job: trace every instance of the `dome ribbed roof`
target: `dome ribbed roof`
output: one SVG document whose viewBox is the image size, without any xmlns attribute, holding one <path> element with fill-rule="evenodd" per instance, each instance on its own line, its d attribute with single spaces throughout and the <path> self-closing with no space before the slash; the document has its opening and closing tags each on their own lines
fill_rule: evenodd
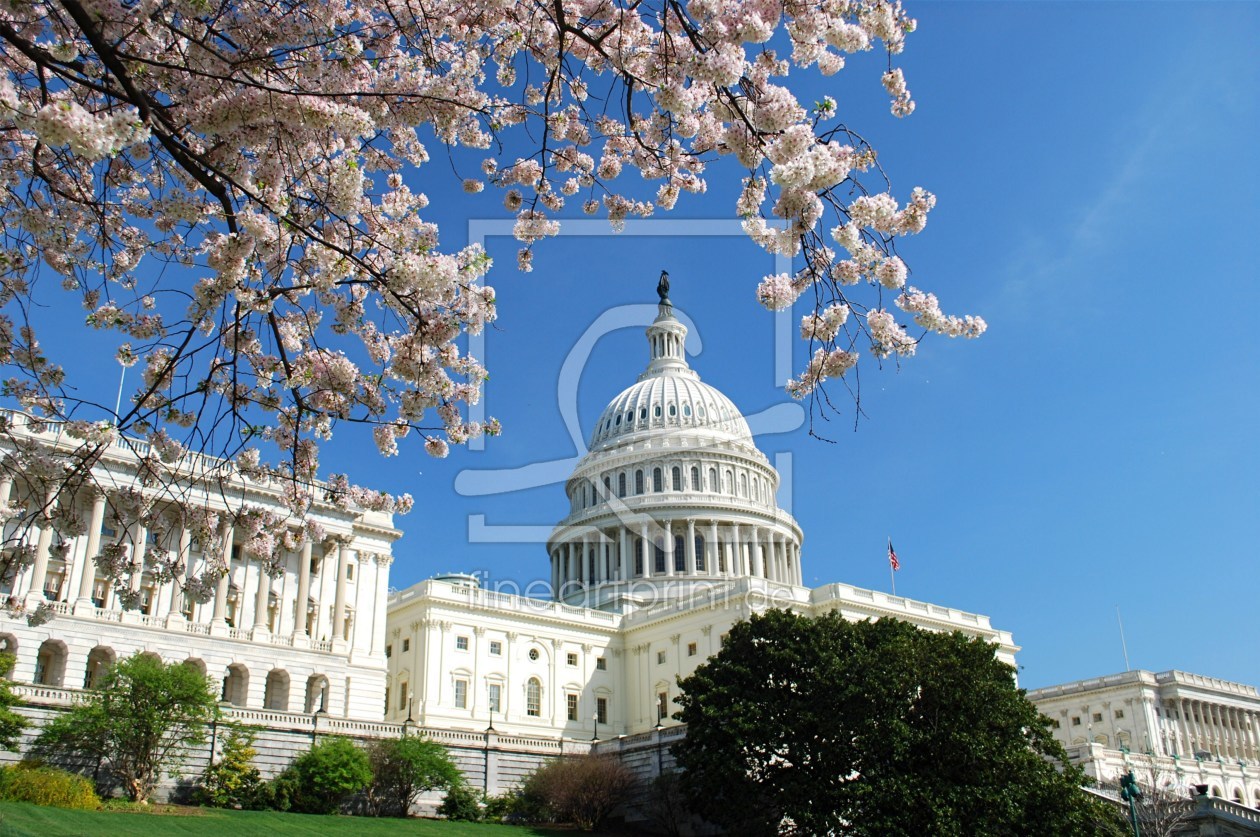
<svg viewBox="0 0 1260 837">
<path fill-rule="evenodd" d="M 660 307 L 658 317 L 646 331 L 652 356 L 648 366 L 637 382 L 623 391 L 608 404 L 595 426 L 589 447 L 592 451 L 620 443 L 623 438 L 647 431 L 683 432 L 699 430 L 718 439 L 755 446 L 747 422 L 732 401 L 715 388 L 702 382 L 697 373 L 686 364 L 684 347 L 687 328 L 673 316 L 672 306 L 666 301 Z"/>
</svg>

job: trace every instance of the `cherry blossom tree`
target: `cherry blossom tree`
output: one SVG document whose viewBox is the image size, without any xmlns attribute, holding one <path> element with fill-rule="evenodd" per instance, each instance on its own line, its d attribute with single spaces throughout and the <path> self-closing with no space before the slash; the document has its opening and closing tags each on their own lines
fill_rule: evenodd
<svg viewBox="0 0 1260 837">
<path fill-rule="evenodd" d="M 915 106 L 896 60 L 915 24 L 898 3 L 879 0 L 497 0 L 480 4 L 442 0 L 29 0 L 0 7 L 0 201 L 0 351 L 4 395 L 40 422 L 55 422 L 75 445 L 53 451 L 7 431 L 13 453 L 2 467 L 34 486 L 24 508 L 0 496 L 4 514 L 41 518 L 64 537 L 82 527 L 57 499 L 90 483 L 92 467 L 108 445 L 133 445 L 145 463 L 146 487 L 119 516 L 153 521 L 155 507 L 172 503 L 193 522 L 194 537 L 212 547 L 221 528 L 218 512 L 188 507 L 177 473 L 190 456 L 209 453 L 227 476 L 284 484 L 288 513 L 299 521 L 320 497 L 353 508 L 406 512 L 412 500 L 358 488 L 340 475 L 318 483 L 319 446 L 344 426 L 362 426 L 388 457 L 410 436 L 434 456 L 500 425 L 467 420 L 487 372 L 459 343 L 496 318 L 494 290 L 483 282 L 491 262 L 479 247 L 445 250 L 425 210 L 448 189 L 500 189 L 522 246 L 517 266 L 530 270 L 536 242 L 555 234 L 566 206 L 621 222 L 672 209 L 683 196 L 704 193 L 706 166 L 729 156 L 746 175 L 736 207 L 750 237 L 770 252 L 798 257 L 799 272 L 764 277 L 756 296 L 769 309 L 783 309 L 812 292 L 814 309 L 800 324 L 812 356 L 787 389 L 794 397 L 825 402 L 824 381 L 845 378 L 865 351 L 878 361 L 910 357 L 926 332 L 975 337 L 986 327 L 979 318 L 945 315 L 933 294 L 910 287 L 895 240 L 922 231 L 936 198 L 922 187 L 895 197 L 869 143 L 840 119 L 834 99 L 800 103 L 787 82 L 790 71 L 836 75 L 856 53 L 875 53 L 862 70 L 887 90 L 895 116 L 908 116 Z M 114 336 L 120 363 L 139 366 L 140 383 L 116 411 L 86 402 L 66 377 L 31 315 L 38 292 L 70 294 L 84 308 L 87 326 Z M 286 548 L 274 513 L 242 508 L 255 556 Z M 480 165 L 449 178 L 429 157 L 437 150 Z M 126 573 L 124 557 L 99 559 L 109 574 Z M 206 596 L 219 566 L 189 585 Z M 9 572 L 30 552 L 11 549 Z M 626 183 L 631 172 L 656 190 Z"/>
</svg>

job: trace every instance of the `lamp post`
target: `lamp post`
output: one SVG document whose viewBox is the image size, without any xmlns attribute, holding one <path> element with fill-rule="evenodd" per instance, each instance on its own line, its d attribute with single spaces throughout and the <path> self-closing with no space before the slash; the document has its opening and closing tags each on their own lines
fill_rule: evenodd
<svg viewBox="0 0 1260 837">
<path fill-rule="evenodd" d="M 312 714 L 312 747 L 316 744 L 317 738 L 318 725 L 320 717 L 326 715 L 326 710 L 322 707 L 313 713 Z"/>
<path fill-rule="evenodd" d="M 1128 803 L 1130 818 L 1134 837 L 1140 837 L 1139 827 L 1136 804 L 1142 797 L 1142 793 L 1136 782 L 1132 769 L 1121 776 L 1121 798 Z"/>
<path fill-rule="evenodd" d="M 657 756 L 658 776 L 663 775 L 663 764 L 661 742 L 661 734 L 663 726 L 658 718 L 655 728 Z"/>
<path fill-rule="evenodd" d="M 598 728 L 599 718 L 598 709 L 592 714 L 593 728 L 593 732 L 592 741 L 593 743 L 598 741 Z"/>
<path fill-rule="evenodd" d="M 408 713 L 406 719 L 403 724 L 403 735 L 406 736 L 410 731 L 414 729 L 415 723 L 413 713 L 414 691 L 408 691 Z"/>
</svg>

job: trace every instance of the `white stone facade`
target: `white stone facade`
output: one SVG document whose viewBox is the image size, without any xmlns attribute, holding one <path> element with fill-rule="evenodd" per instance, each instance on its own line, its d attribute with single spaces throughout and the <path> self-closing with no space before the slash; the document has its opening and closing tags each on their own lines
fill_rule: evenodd
<svg viewBox="0 0 1260 837">
<path fill-rule="evenodd" d="M 1114 782 L 1131 767 L 1154 774 L 1161 783 L 1185 789 L 1197 784 L 1207 784 L 1210 794 L 1260 809 L 1260 696 L 1255 687 L 1179 671 L 1156 672 L 1138 670 L 1032 690 L 1027 695 L 1055 725 L 1055 735 L 1086 772 L 1103 782 Z"/>
<path fill-rule="evenodd" d="M 262 572 L 260 563 L 243 557 L 236 532 L 225 528 L 223 541 L 230 568 L 207 603 L 195 603 L 174 581 L 158 582 L 151 571 L 156 551 L 177 551 L 188 571 L 199 574 L 206 561 L 186 529 L 174 524 L 167 542 L 157 543 L 140 523 L 131 524 L 132 564 L 146 569 L 131 575 L 131 589 L 139 593 L 139 609 L 123 610 L 117 593 L 90 559 L 122 535 L 111 509 L 116 492 L 141 488 L 138 470 L 144 443 L 129 441 L 112 446 L 93 468 L 94 490 L 68 500 L 87 523 L 85 535 L 58 544 L 50 527 L 34 526 L 21 535 L 35 547 L 35 561 L 0 592 L 30 610 L 46 602 L 56 614 L 50 622 L 30 628 L 25 617 L 0 611 L 0 641 L 17 654 L 13 680 L 73 690 L 91 685 L 102 665 L 140 651 L 155 653 L 166 661 L 190 661 L 223 685 L 223 697 L 237 707 L 308 713 L 321 709 L 335 717 L 381 720 L 385 670 L 385 608 L 393 542 L 400 536 L 388 514 L 345 510 L 319 502 L 311 512 L 330 536 L 322 543 L 287 554 L 282 574 L 272 579 Z M 237 478 L 209 489 L 194 477 L 199 461 L 190 457 L 186 490 L 191 504 L 227 512 L 244 506 L 281 509 L 279 488 Z M 22 413 L 2 412 L 10 438 L 36 440 L 53 449 L 72 445 L 55 422 L 32 425 Z M 39 507 L 20 476 L 0 479 L 0 505 Z"/>
<path fill-rule="evenodd" d="M 1013 665 L 1016 648 L 1009 633 L 994 629 L 986 617 L 837 583 L 810 590 L 802 585 L 800 527 L 775 501 L 780 476 L 754 444 L 745 419 L 724 395 L 701 382 L 682 354 L 686 331 L 666 300 L 648 331 L 649 363 L 638 382 L 614 398 L 598 420 L 589 449 L 566 484 L 571 512 L 557 525 L 548 543 L 553 601 L 482 589 L 472 576 L 449 576 L 422 582 L 390 597 L 388 621 L 389 686 L 385 718 L 400 723 L 409 718 L 423 727 L 590 740 L 637 734 L 673 724 L 678 681 L 718 651 L 732 624 L 775 606 L 811 615 L 837 609 L 849 619 L 900 618 L 931 630 L 959 630 L 997 644 L 999 658 Z"/>
</svg>

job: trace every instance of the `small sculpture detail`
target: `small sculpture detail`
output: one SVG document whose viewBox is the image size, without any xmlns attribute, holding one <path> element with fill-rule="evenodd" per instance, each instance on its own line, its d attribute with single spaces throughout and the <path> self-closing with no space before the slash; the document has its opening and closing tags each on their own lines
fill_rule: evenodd
<svg viewBox="0 0 1260 837">
<path fill-rule="evenodd" d="M 660 277 L 657 288 L 658 295 L 662 304 L 669 303 L 669 296 L 670 284 L 668 272 L 663 270 Z"/>
</svg>

